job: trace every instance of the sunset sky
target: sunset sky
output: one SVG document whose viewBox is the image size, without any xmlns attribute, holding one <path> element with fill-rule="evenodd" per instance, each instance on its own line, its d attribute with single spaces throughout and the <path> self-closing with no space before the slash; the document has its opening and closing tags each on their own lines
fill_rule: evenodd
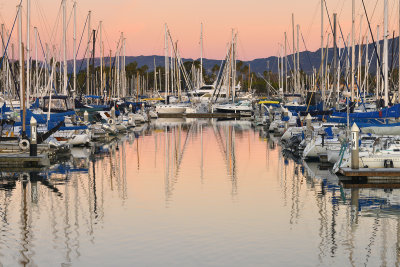
<svg viewBox="0 0 400 267">
<path fill-rule="evenodd" d="M 168 23 L 173 39 L 178 40 L 181 56 L 188 58 L 198 58 L 200 54 L 199 40 L 200 36 L 200 23 L 204 24 L 204 58 L 222 59 L 226 51 L 226 46 L 230 39 L 232 29 L 238 30 L 238 59 L 247 60 L 278 55 L 279 43 L 283 43 L 284 31 L 288 33 L 288 43 L 292 45 L 291 14 L 295 14 L 295 24 L 299 24 L 308 50 L 314 51 L 320 47 L 320 0 L 284 0 L 280 1 L 240 0 L 204 0 L 200 1 L 188 0 L 148 0 L 144 1 L 128 0 L 78 0 L 78 41 L 79 41 L 88 10 L 92 10 L 92 28 L 98 28 L 98 21 L 102 20 L 104 25 L 104 41 L 106 50 L 115 50 L 120 33 L 124 32 L 127 39 L 126 52 L 128 56 L 149 55 L 163 55 L 164 35 L 164 23 Z M 60 47 L 62 39 L 61 0 L 31 0 L 31 19 L 32 27 L 37 26 L 42 40 Z M 345 37 L 350 33 L 351 25 L 351 0 L 326 0 L 330 15 L 336 12 Z M 0 22 L 5 24 L 8 30 L 11 30 L 19 0 L 0 0 Z M 364 0 L 367 8 L 373 31 L 375 36 L 377 24 L 383 25 L 383 0 Z M 398 1 L 389 0 L 389 31 L 391 37 L 393 29 L 398 36 Z M 356 32 L 357 42 L 359 37 L 360 15 L 364 13 L 362 7 L 361 0 L 356 0 Z M 72 19 L 68 27 L 68 57 L 72 58 Z M 23 31 L 26 35 L 26 6 L 27 0 L 23 0 Z M 67 0 L 67 17 L 71 16 L 73 0 Z M 364 16 L 362 22 L 362 34 L 367 33 L 367 23 Z M 325 39 L 329 29 L 327 16 L 325 12 Z M 87 34 L 85 32 L 81 52 L 85 49 Z M 300 50 L 306 49 L 300 37 Z M 33 31 L 30 45 L 34 46 Z M 17 27 L 12 36 L 17 37 Z M 52 31 L 54 36 L 50 42 Z"/>
</svg>

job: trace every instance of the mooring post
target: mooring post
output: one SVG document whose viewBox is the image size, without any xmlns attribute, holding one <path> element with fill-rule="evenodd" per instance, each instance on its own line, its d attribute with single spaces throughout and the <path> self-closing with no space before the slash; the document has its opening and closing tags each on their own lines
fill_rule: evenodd
<svg viewBox="0 0 400 267">
<path fill-rule="evenodd" d="M 351 168 L 354 169 L 359 169 L 359 129 L 355 122 L 351 129 L 352 140 L 351 141 Z"/>
<path fill-rule="evenodd" d="M 89 122 L 89 115 L 87 111 L 85 111 L 84 114 L 84 122 L 87 123 Z"/>
<path fill-rule="evenodd" d="M 37 156 L 37 122 L 33 115 L 30 121 L 31 133 L 30 150 L 30 156 Z"/>
<path fill-rule="evenodd" d="M 286 107 L 283 113 L 285 120 L 285 130 L 287 130 L 289 125 L 289 121 L 285 119 L 288 119 L 288 114 L 289 112 L 287 108 Z"/>
<path fill-rule="evenodd" d="M 272 123 L 274 119 L 274 115 L 272 111 L 273 111 L 272 107 L 270 105 L 269 110 L 269 117 L 270 123 Z"/>
</svg>

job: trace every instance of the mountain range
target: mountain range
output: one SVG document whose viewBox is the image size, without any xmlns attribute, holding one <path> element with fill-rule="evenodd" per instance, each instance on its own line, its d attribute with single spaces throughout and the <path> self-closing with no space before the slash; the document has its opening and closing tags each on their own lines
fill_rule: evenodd
<svg viewBox="0 0 400 267">
<path fill-rule="evenodd" d="M 321 49 L 313 52 L 309 51 L 303 51 L 299 53 L 300 63 L 300 68 L 307 73 L 312 73 L 314 67 L 317 71 L 319 69 L 321 62 Z M 264 58 L 259 58 L 249 61 L 242 61 L 246 64 L 250 64 L 251 71 L 257 73 L 262 73 L 267 70 L 268 65 L 271 72 L 278 73 L 278 57 L 274 56 Z M 164 56 L 150 55 L 152 56 L 126 56 L 126 65 L 136 61 L 139 67 L 146 65 L 149 67 L 149 71 L 154 71 L 154 59 L 157 66 L 164 66 Z M 388 39 L 389 69 L 393 65 L 396 69 L 398 65 L 398 38 Z M 370 43 L 368 46 L 368 54 L 370 62 L 371 62 L 369 70 L 370 73 L 376 73 L 376 56 L 374 44 Z M 207 72 L 211 72 L 212 67 L 216 64 L 220 65 L 223 60 L 207 59 L 203 58 L 203 66 Z M 86 61 L 81 59 L 77 61 L 77 71 L 86 69 Z M 351 60 L 351 49 L 345 49 L 341 48 L 341 53 L 344 54 L 341 62 L 344 62 L 344 60 L 348 55 Z M 288 57 L 288 73 L 293 67 L 293 56 L 291 53 Z M 333 57 L 333 48 L 328 48 L 328 64 L 331 64 Z M 362 47 L 362 65 L 365 65 L 365 44 Z M 73 72 L 71 59 L 68 63 L 68 71 Z M 95 57 L 95 65 L 96 67 L 100 65 L 100 59 Z M 355 49 L 356 53 L 356 62 L 358 62 L 358 46 L 357 44 Z M 186 58 L 182 58 L 183 62 L 190 61 L 194 61 L 194 59 Z M 379 42 L 381 51 L 383 51 L 383 40 Z M 108 64 L 109 60 L 105 58 L 105 64 Z"/>
</svg>

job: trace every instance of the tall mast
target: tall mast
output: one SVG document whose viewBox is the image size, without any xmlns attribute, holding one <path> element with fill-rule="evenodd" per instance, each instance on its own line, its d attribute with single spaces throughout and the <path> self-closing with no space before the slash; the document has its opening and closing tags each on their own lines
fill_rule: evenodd
<svg viewBox="0 0 400 267">
<path fill-rule="evenodd" d="M 285 93 L 287 93 L 288 89 L 287 76 L 287 72 L 288 68 L 287 67 L 288 63 L 287 54 L 287 34 L 285 31 L 284 35 L 285 39 L 284 37 L 285 45 L 284 43 L 285 63 L 284 61 L 285 65 Z"/>
<path fill-rule="evenodd" d="M 368 54 L 369 40 L 369 36 L 368 32 L 366 36 L 365 55 L 365 69 L 364 74 L 365 72 L 364 79 L 364 90 L 363 88 L 364 94 L 364 102 L 365 100 L 366 94 L 368 91 L 368 80 L 369 66 L 369 62 L 368 58 L 369 58 Z"/>
<path fill-rule="evenodd" d="M 62 4 L 63 6 L 63 61 L 64 75 L 63 90 L 63 94 L 66 95 L 67 93 L 67 85 L 68 81 L 67 74 L 67 59 L 66 36 L 66 0 L 63 0 Z"/>
<path fill-rule="evenodd" d="M 335 12 L 333 15 L 333 47 L 334 51 L 333 52 L 334 56 L 333 61 L 333 71 L 332 69 L 333 77 L 333 84 L 334 88 L 333 97 L 333 103 L 337 109 L 338 105 L 337 92 L 338 92 L 337 81 L 337 67 L 338 63 L 337 58 L 337 15 Z"/>
<path fill-rule="evenodd" d="M 20 87 L 20 91 L 19 95 L 20 99 L 20 107 L 22 107 L 22 103 L 23 99 L 22 97 L 23 91 L 23 70 L 24 72 L 22 58 L 23 57 L 23 53 L 22 48 L 23 50 L 22 43 L 22 5 L 19 5 L 17 6 L 18 10 L 18 36 L 19 42 L 18 40 L 19 48 L 19 65 L 20 71 L 19 69 Z"/>
<path fill-rule="evenodd" d="M 74 102 L 76 91 L 76 3 L 75 1 L 73 6 L 74 18 L 73 35 L 73 104 Z"/>
<path fill-rule="evenodd" d="M 399 72 L 398 75 L 398 103 L 400 103 L 400 52 L 399 52 L 398 71 Z M 399 46 L 398 46 L 400 50 L 400 0 L 399 1 L 399 36 L 398 40 L 399 42 Z"/>
<path fill-rule="evenodd" d="M 165 62 L 165 101 L 167 101 L 167 99 L 169 88 L 169 67 L 168 50 L 168 45 L 167 28 L 167 24 L 165 24 L 165 42 L 164 46 Z M 161 88 L 161 83 L 160 86 Z"/>
<path fill-rule="evenodd" d="M 294 15 L 292 12 L 292 24 L 293 42 L 293 57 L 294 75 L 294 85 L 293 92 L 297 91 L 297 77 L 296 64 L 296 60 L 295 37 L 294 19 Z"/>
<path fill-rule="evenodd" d="M 384 79 L 384 95 L 385 107 L 389 106 L 388 105 L 388 56 L 388 0 L 384 0 L 384 54 L 383 59 Z"/>
<path fill-rule="evenodd" d="M 35 97 L 38 97 L 39 87 L 39 75 L 38 58 L 38 32 L 37 27 L 34 28 L 35 36 L 35 78 L 36 82 L 35 86 L 36 90 L 35 95 L 36 93 Z"/>
<path fill-rule="evenodd" d="M 102 33 L 102 21 L 100 21 L 99 24 L 99 29 L 100 47 L 100 87 L 99 96 L 102 95 L 103 87 L 103 50 Z"/>
<path fill-rule="evenodd" d="M 86 95 L 89 95 L 90 93 L 90 71 L 89 73 L 90 65 L 90 61 L 91 37 L 91 11 L 89 11 L 88 16 L 88 45 L 87 52 L 88 50 L 87 59 L 87 69 L 86 86 Z"/>
<path fill-rule="evenodd" d="M 355 40 L 354 42 L 355 36 L 355 0 L 352 0 L 352 31 L 351 35 L 352 43 L 352 51 L 351 70 L 351 101 L 354 101 L 354 86 L 355 82 L 354 77 L 355 72 L 354 74 L 355 68 L 354 70 L 355 64 Z"/>
<path fill-rule="evenodd" d="M 201 53 L 200 70 L 200 86 L 204 85 L 203 84 L 203 25 L 201 22 L 201 34 L 200 39 Z"/>
<path fill-rule="evenodd" d="M 126 85 L 126 66 L 126 38 L 125 38 L 123 33 L 122 32 L 123 49 L 123 96 L 126 97 L 127 86 Z"/>
<path fill-rule="evenodd" d="M 321 56 L 320 75 L 320 88 L 322 96 L 322 98 L 325 102 L 325 91 L 323 74 L 324 72 L 324 22 L 324 0 L 321 0 Z"/>
<path fill-rule="evenodd" d="M 380 44 L 379 40 L 380 36 L 379 29 L 380 28 L 378 24 L 377 27 L 377 39 L 376 43 L 377 49 L 377 53 L 376 68 L 376 100 L 378 100 L 380 92 L 380 76 L 379 65 L 378 56 L 382 55 L 381 54 L 380 51 Z"/>
<path fill-rule="evenodd" d="M 153 58 L 154 60 L 154 92 L 157 91 L 157 75 L 156 77 L 157 70 L 155 61 L 155 57 Z"/>
<path fill-rule="evenodd" d="M 297 91 L 298 89 L 297 93 L 300 93 L 300 73 L 299 56 L 299 43 L 300 27 L 298 23 L 297 25 L 297 62 L 296 60 L 297 66 L 297 76 L 296 74 L 297 80 L 297 88 L 298 86 Z"/>
<path fill-rule="evenodd" d="M 27 95 L 26 99 L 28 105 L 29 102 L 30 96 L 30 27 L 31 23 L 30 18 L 30 0 L 27 0 L 27 36 L 26 47 L 27 51 L 26 58 L 27 63 L 26 78 L 26 91 Z"/>
<path fill-rule="evenodd" d="M 358 53 L 359 51 L 358 58 L 358 92 L 356 98 L 357 99 L 356 106 L 358 106 L 358 101 L 360 97 L 361 89 L 361 73 L 362 55 L 362 48 L 363 38 L 361 34 L 362 30 L 362 15 L 360 18 L 360 25 L 359 36 Z"/>
</svg>

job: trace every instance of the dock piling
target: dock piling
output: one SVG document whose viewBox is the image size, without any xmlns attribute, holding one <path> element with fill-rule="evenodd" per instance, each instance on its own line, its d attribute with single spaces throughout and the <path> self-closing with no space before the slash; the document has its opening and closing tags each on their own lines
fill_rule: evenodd
<svg viewBox="0 0 400 267">
<path fill-rule="evenodd" d="M 351 169 L 359 169 L 359 129 L 355 122 L 351 129 L 352 140 L 351 141 Z"/>
</svg>

